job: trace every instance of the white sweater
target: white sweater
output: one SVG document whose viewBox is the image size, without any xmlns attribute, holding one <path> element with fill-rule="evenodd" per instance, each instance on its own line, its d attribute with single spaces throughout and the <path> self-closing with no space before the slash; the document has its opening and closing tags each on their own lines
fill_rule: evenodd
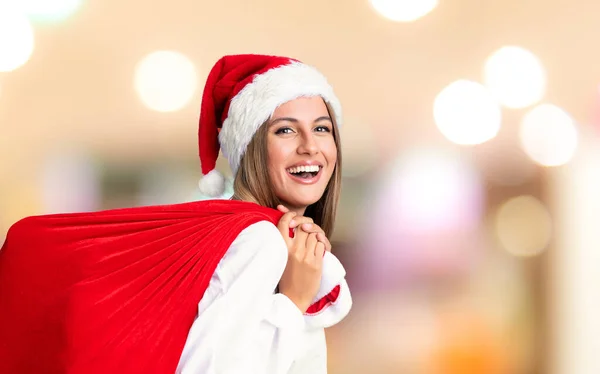
<svg viewBox="0 0 600 374">
<path fill-rule="evenodd" d="M 277 228 L 270 222 L 262 221 L 249 226 L 238 235 L 219 264 L 198 307 L 199 316 L 192 325 L 176 373 L 187 374 L 322 374 L 327 373 L 327 353 L 324 329 L 341 321 L 349 312 L 352 302 L 343 267 L 334 255 L 326 253 L 324 260 L 321 288 L 314 302 L 331 293 L 335 286 L 340 286 L 340 293 L 328 303 L 318 303 L 324 307 L 311 315 L 303 315 L 290 299 L 282 294 L 273 294 L 285 268 L 287 260 L 287 247 Z"/>
</svg>

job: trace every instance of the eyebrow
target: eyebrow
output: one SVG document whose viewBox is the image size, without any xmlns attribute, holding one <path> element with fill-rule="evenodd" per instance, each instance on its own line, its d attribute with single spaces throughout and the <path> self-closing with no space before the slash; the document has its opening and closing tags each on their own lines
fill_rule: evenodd
<svg viewBox="0 0 600 374">
<path fill-rule="evenodd" d="M 273 125 L 279 122 L 283 121 L 287 121 L 295 123 L 296 123 L 300 122 L 295 118 L 291 117 L 281 117 L 275 119 L 271 121 L 270 125 Z M 326 120 L 332 123 L 333 123 L 331 117 L 327 116 L 321 116 L 313 121 L 313 123 L 314 123 Z"/>
</svg>

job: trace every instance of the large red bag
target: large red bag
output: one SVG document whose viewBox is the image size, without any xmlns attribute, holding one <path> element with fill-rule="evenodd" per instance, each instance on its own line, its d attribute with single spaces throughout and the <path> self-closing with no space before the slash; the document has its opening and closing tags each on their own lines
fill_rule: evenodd
<svg viewBox="0 0 600 374">
<path fill-rule="evenodd" d="M 243 229 L 256 222 L 266 220 L 276 224 L 281 216 L 280 212 L 251 203 L 223 200 L 213 200 L 174 205 L 131 208 L 88 213 L 60 214 L 25 218 L 12 226 L 0 253 L 0 373 L 14 374 L 29 373 L 109 374 L 124 373 L 174 373 L 190 328 L 197 313 L 197 306 L 218 263 L 232 242 Z"/>
</svg>

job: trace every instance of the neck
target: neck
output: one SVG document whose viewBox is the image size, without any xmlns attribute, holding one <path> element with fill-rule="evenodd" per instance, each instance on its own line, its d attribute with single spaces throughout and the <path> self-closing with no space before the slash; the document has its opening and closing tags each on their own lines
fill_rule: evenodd
<svg viewBox="0 0 600 374">
<path fill-rule="evenodd" d="M 289 209 L 289 211 L 295 212 L 297 215 L 302 216 L 304 215 L 307 208 L 306 206 L 302 206 L 296 207 L 290 206 L 284 203 L 282 203 L 285 207 Z M 229 199 L 233 200 L 251 202 L 259 204 L 258 203 L 257 201 L 251 198 L 243 198 L 235 194 Z"/>
<path fill-rule="evenodd" d="M 295 213 L 299 216 L 304 216 L 308 207 L 309 206 L 300 205 L 296 205 L 290 204 L 284 201 L 280 200 L 280 204 L 284 206 L 290 211 Z"/>
<path fill-rule="evenodd" d="M 307 207 L 290 207 L 286 206 L 290 211 L 295 212 L 298 216 L 302 216 L 305 214 L 306 208 Z"/>
</svg>

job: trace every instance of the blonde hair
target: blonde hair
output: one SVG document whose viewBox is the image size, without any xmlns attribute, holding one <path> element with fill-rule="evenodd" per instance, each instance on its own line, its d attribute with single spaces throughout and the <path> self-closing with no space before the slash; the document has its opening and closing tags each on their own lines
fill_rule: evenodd
<svg viewBox="0 0 600 374">
<path fill-rule="evenodd" d="M 275 208 L 282 202 L 274 193 L 268 171 L 268 153 L 267 148 L 268 120 L 257 130 L 247 148 L 245 153 L 240 162 L 239 168 L 235 176 L 233 188 L 234 192 L 233 199 L 253 202 L 266 207 Z M 342 161 L 341 154 L 341 145 L 339 131 L 334 115 L 328 103 L 327 108 L 333 123 L 333 135 L 337 150 L 337 161 L 334 171 L 322 196 L 319 200 L 307 208 L 304 215 L 313 219 L 313 221 L 323 229 L 326 235 L 330 237 L 334 227 L 337 207 L 341 192 L 341 165 Z"/>
</svg>

